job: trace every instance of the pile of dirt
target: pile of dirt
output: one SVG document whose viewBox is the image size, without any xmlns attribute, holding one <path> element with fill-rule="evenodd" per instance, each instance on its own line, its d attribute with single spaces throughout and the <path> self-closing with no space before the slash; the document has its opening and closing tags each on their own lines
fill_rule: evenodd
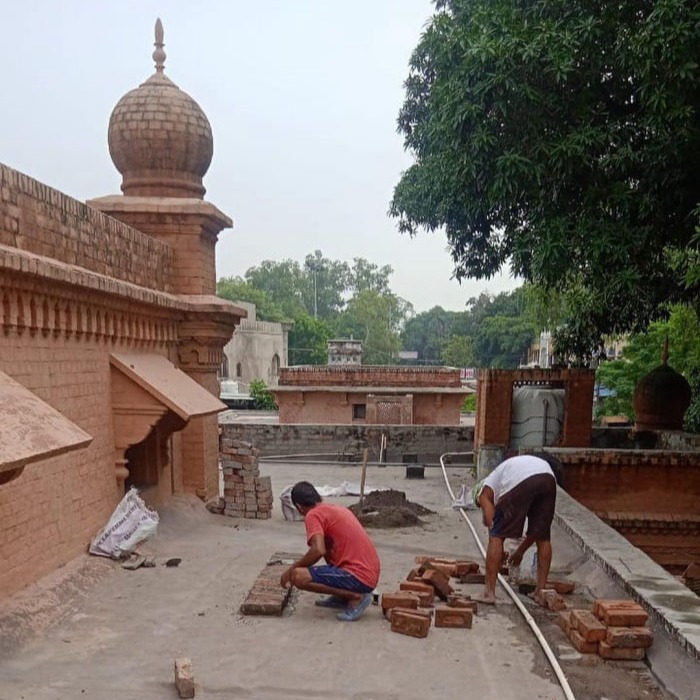
<svg viewBox="0 0 700 700">
<path fill-rule="evenodd" d="M 365 527 L 384 528 L 395 528 L 422 525 L 423 521 L 417 516 L 432 514 L 432 511 L 419 504 L 408 501 L 404 492 L 389 489 L 385 490 L 374 491 L 365 496 L 363 507 L 361 512 L 359 503 L 349 507 Z"/>
</svg>

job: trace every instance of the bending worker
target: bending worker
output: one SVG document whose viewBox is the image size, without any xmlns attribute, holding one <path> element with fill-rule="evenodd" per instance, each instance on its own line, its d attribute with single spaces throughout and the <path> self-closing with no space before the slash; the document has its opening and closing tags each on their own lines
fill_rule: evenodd
<svg viewBox="0 0 700 700">
<path fill-rule="evenodd" d="M 551 527 L 555 511 L 557 474 L 561 474 L 561 465 L 555 458 L 547 454 L 533 455 L 528 454 L 508 458 L 500 464 L 484 479 L 476 484 L 472 492 L 474 503 L 482 509 L 484 525 L 490 530 L 486 557 L 485 586 L 483 596 L 475 596 L 475 600 L 488 604 L 495 604 L 496 598 L 495 592 L 498 573 L 503 559 L 505 538 L 522 538 L 526 517 L 528 525 L 526 536 L 508 559 L 509 564 L 518 566 L 528 548 L 535 542 L 537 549 L 537 574 L 536 589 L 532 597 L 539 603 L 543 604 L 540 593 L 545 587 L 552 560 Z"/>
<path fill-rule="evenodd" d="M 316 600 L 316 606 L 341 609 L 336 616 L 339 621 L 356 621 L 372 601 L 372 593 L 378 582 L 380 571 L 380 561 L 374 545 L 360 522 L 350 510 L 341 506 L 323 503 L 320 495 L 311 483 L 302 480 L 291 489 L 291 501 L 304 517 L 308 550 L 305 555 L 283 573 L 280 582 L 283 587 L 293 585 L 302 590 L 324 594 L 328 597 Z M 326 565 L 313 566 L 324 557 Z"/>
</svg>

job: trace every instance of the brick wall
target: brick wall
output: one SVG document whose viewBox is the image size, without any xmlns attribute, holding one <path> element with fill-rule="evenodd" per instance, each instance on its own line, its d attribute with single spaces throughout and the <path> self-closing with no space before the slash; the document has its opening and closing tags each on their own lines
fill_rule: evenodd
<svg viewBox="0 0 700 700">
<path fill-rule="evenodd" d="M 383 386 L 396 387 L 444 387 L 461 388 L 460 374 L 458 369 L 439 367 L 368 366 L 347 367 L 309 366 L 283 368 L 280 373 L 279 384 L 283 386 L 354 386 L 379 387 Z"/>
<path fill-rule="evenodd" d="M 595 512 L 663 514 L 674 514 L 681 518 L 686 514 L 697 514 L 697 500 L 700 493 L 700 452 L 675 452 L 659 450 L 624 450 L 590 449 L 586 450 L 546 448 L 564 464 L 566 482 L 564 487 L 574 498 Z"/>
<path fill-rule="evenodd" d="M 26 175 L 0 164 L 0 244 L 17 248 L 152 289 L 174 292 L 174 252 L 170 246 L 109 217 Z"/>
<path fill-rule="evenodd" d="M 401 462 L 404 454 L 417 453 L 420 462 L 436 463 L 441 454 L 448 452 L 470 452 L 473 448 L 473 428 L 466 426 L 389 426 L 385 427 L 360 425 L 266 425 L 221 423 L 224 438 L 247 441 L 259 449 L 262 457 L 274 455 L 313 454 L 323 453 L 338 456 L 345 455 L 359 457 L 366 446 L 369 450 L 370 461 L 378 460 L 381 437 L 383 433 L 387 435 L 387 462 Z"/>
<path fill-rule="evenodd" d="M 562 386 L 565 391 L 565 409 L 564 422 L 558 445 L 565 447 L 586 447 L 590 445 L 591 435 L 593 392 L 595 374 L 592 370 L 580 369 L 563 369 L 559 370 L 535 369 L 509 370 L 481 369 L 478 374 L 475 443 L 478 449 L 479 445 L 502 445 L 508 447 L 510 443 L 513 386 L 518 383 L 550 385 Z"/>
</svg>

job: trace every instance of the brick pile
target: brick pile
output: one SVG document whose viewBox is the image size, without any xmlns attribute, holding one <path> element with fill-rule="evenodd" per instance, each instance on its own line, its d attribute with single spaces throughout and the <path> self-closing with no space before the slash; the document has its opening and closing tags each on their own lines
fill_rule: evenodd
<svg viewBox="0 0 700 700">
<path fill-rule="evenodd" d="M 597 654 L 602 658 L 608 660 L 643 660 L 646 654 L 646 650 L 653 643 L 653 633 L 646 625 L 648 618 L 646 611 L 639 604 L 626 600 L 609 600 L 599 599 L 594 602 L 592 611 L 586 610 L 574 610 L 562 612 L 560 616 L 560 625 L 578 652 L 585 654 Z"/>
<path fill-rule="evenodd" d="M 302 556 L 283 552 L 274 554 L 260 573 L 253 584 L 240 608 L 241 615 L 258 615 L 281 616 L 290 596 L 292 588 L 281 588 L 280 583 L 280 577 L 291 564 Z"/>
<path fill-rule="evenodd" d="M 220 443 L 220 456 L 222 467 L 224 484 L 223 513 L 231 517 L 246 518 L 269 519 L 272 513 L 273 499 L 271 480 L 270 476 L 260 476 L 258 462 L 259 451 L 250 443 L 221 436 Z"/>
<path fill-rule="evenodd" d="M 389 620 L 393 632 L 419 638 L 427 637 L 432 624 L 437 627 L 471 629 L 473 616 L 477 611 L 477 603 L 466 596 L 456 594 L 450 582 L 452 578 L 461 580 L 464 576 L 479 574 L 479 564 L 473 561 L 425 557 L 415 557 L 418 567 L 410 570 L 405 581 L 400 583 L 399 591 L 382 595 L 381 604 L 384 616 Z M 435 607 L 435 597 L 443 601 Z"/>
</svg>

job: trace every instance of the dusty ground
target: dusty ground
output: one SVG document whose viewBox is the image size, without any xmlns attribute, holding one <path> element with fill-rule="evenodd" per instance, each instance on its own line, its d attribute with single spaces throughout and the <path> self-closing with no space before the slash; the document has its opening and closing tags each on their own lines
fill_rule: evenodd
<svg viewBox="0 0 700 700">
<path fill-rule="evenodd" d="M 304 551 L 304 523 L 284 521 L 277 503 L 272 521 L 239 521 L 207 513 L 198 501 L 182 499 L 163 513 L 157 536 L 142 548 L 142 553 L 155 556 L 159 566 L 129 572 L 106 560 L 84 557 L 0 607 L 0 700 L 50 700 L 138 698 L 174 698 L 172 660 L 181 655 L 191 656 L 198 685 L 197 697 L 303 700 L 329 697 L 352 700 L 416 700 L 471 697 L 499 700 L 549 700 L 563 697 L 544 656 L 510 600 L 500 593 L 498 607 L 480 610 L 472 630 L 431 629 L 428 638 L 420 640 L 391 633 L 378 608 L 373 606 L 355 623 L 337 623 L 331 611 L 315 607 L 313 594 L 297 594 L 288 614 L 281 618 L 245 618 L 238 615 L 238 606 L 269 557 L 276 551 Z M 466 526 L 450 507 L 439 469 L 426 469 L 425 480 L 405 480 L 403 467 L 370 468 L 367 485 L 405 491 L 408 499 L 436 512 L 421 516 L 424 526 L 371 530 L 383 561 L 379 592 L 395 590 L 419 554 L 476 558 L 480 557 Z M 554 613 L 534 610 L 562 663 L 579 700 L 660 700 L 669 697 L 659 690 L 644 664 L 616 665 L 578 656 L 554 624 Z M 275 494 L 300 479 L 336 486 L 343 481 L 359 482 L 359 466 L 262 465 L 262 473 L 272 475 Z M 572 570 L 579 554 L 555 533 L 555 569 Z M 467 470 L 452 469 L 453 488 L 467 478 Z M 183 558 L 177 569 L 162 565 L 170 556 Z M 587 605 L 585 587 L 579 590 L 577 604 Z M 330 499 L 350 506 L 357 498 Z M 464 592 L 475 593 L 478 587 L 463 586 Z"/>
</svg>

